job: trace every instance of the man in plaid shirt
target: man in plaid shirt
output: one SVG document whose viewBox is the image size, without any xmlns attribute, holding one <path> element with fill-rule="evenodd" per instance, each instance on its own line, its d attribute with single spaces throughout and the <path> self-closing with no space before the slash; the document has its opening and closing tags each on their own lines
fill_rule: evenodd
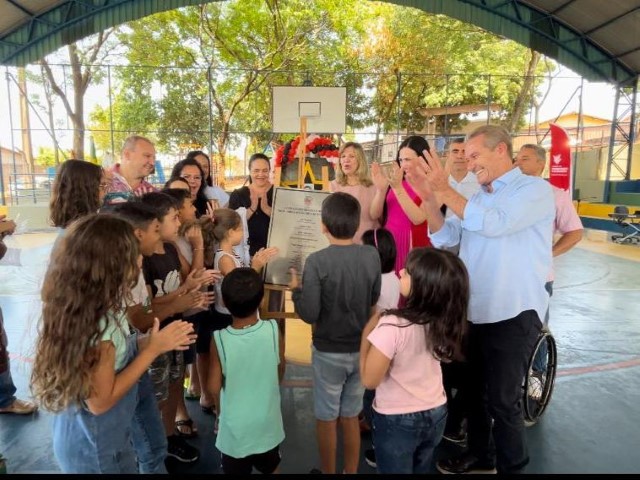
<svg viewBox="0 0 640 480">
<path fill-rule="evenodd" d="M 158 190 L 144 179 L 155 171 L 155 146 L 148 138 L 133 135 L 127 138 L 124 143 L 121 158 L 121 163 L 117 163 L 110 169 L 111 183 L 104 201 L 105 205 L 111 205 L 126 201 L 131 198 L 141 196 L 146 193 Z"/>
</svg>

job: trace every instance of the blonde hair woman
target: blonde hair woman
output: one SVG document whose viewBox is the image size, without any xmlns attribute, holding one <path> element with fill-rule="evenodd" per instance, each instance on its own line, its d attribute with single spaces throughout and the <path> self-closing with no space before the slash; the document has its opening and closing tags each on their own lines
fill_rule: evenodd
<svg viewBox="0 0 640 480">
<path fill-rule="evenodd" d="M 345 142 L 340 149 L 339 162 L 336 168 L 336 179 L 330 183 L 331 192 L 344 192 L 350 194 L 356 198 L 360 204 L 361 212 L 360 225 L 354 237 L 355 243 L 362 243 L 361 239 L 363 232 L 380 227 L 378 221 L 372 218 L 370 214 L 371 206 L 376 190 L 371 178 L 368 166 L 362 146 L 358 143 L 354 142 Z"/>
</svg>

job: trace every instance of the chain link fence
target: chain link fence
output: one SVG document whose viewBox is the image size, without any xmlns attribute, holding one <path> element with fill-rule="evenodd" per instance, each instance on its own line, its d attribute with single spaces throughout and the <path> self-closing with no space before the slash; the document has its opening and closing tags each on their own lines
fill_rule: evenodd
<svg viewBox="0 0 640 480">
<path fill-rule="evenodd" d="M 156 142 L 158 157 L 156 173 L 150 180 L 160 186 L 169 176 L 173 165 L 193 149 L 205 150 L 214 162 L 214 178 L 223 179 L 227 190 L 243 183 L 247 174 L 246 161 L 253 152 L 263 151 L 272 158 L 278 146 L 296 135 L 271 132 L 271 87 L 278 85 L 345 86 L 347 93 L 346 133 L 332 136 L 335 143 L 350 139 L 362 143 L 369 161 L 383 161 L 395 158 L 398 143 L 408 134 L 422 134 L 442 153 L 449 138 L 462 136 L 481 124 L 507 122 L 509 113 L 505 108 L 525 81 L 523 77 L 457 74 L 439 75 L 405 72 L 390 74 L 366 72 L 216 70 L 204 68 L 165 68 L 149 66 L 96 65 L 91 67 L 93 81 L 89 85 L 80 103 L 76 97 L 70 65 L 50 65 L 52 76 L 65 101 L 55 94 L 41 67 L 36 65 L 27 67 L 24 74 L 13 68 L 5 68 L 6 89 L 0 88 L 0 105 L 6 113 L 0 125 L 0 148 L 2 199 L 5 204 L 47 202 L 57 163 L 78 156 L 108 167 L 117 161 L 124 138 L 131 134 L 147 136 Z M 563 125 L 572 139 L 576 152 L 597 150 L 606 151 L 613 133 L 616 142 L 624 141 L 623 134 L 612 128 L 614 106 L 608 115 L 586 115 L 581 108 L 595 89 L 606 89 L 606 85 L 589 83 L 574 77 L 536 78 L 537 90 L 522 97 L 522 119 L 512 128 L 515 149 L 526 143 L 550 145 L 549 123 L 557 122 Z M 612 177 L 625 172 L 625 164 L 612 168 Z M 603 178 L 601 164 L 593 176 Z M 84 142 L 77 140 L 83 126 Z M 83 125 L 73 120 L 74 116 L 83 120 Z M 475 95 L 465 95 L 472 88 Z"/>
</svg>

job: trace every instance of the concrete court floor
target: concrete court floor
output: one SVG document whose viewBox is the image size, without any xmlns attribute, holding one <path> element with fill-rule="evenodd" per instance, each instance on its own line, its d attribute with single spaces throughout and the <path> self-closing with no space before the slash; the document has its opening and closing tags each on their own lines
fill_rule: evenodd
<svg viewBox="0 0 640 480">
<path fill-rule="evenodd" d="M 558 376 L 550 405 L 539 423 L 527 430 L 531 461 L 525 473 L 640 473 L 640 430 L 638 426 L 640 417 L 640 247 L 614 244 L 603 240 L 602 232 L 589 232 L 598 235 L 589 235 L 574 249 L 556 260 L 556 277 L 550 324 L 558 346 Z M 20 397 L 27 397 L 31 354 L 39 307 L 36 284 L 37 268 L 0 267 L 0 300 L 10 341 L 12 372 Z M 318 464 L 309 367 L 299 354 L 288 355 L 287 375 L 281 391 L 286 438 L 282 446 L 281 473 L 306 473 Z M 8 473 L 53 473 L 59 471 L 52 455 L 51 434 L 51 414 L 42 411 L 31 417 L 0 415 L 0 451 L 7 458 Z M 219 455 L 214 446 L 213 419 L 201 412 L 196 402 L 186 402 L 199 430 L 199 437 L 191 442 L 201 450 L 201 459 L 193 465 L 179 467 L 185 473 L 219 473 Z M 296 345 L 296 352 L 302 351 L 298 342 L 309 343 L 306 334 L 287 335 L 287 345 Z M 438 457 L 454 453 L 453 447 L 442 444 L 437 453 Z M 359 473 L 375 473 L 362 459 Z M 363 436 L 363 451 L 370 446 L 370 438 Z M 17 239 L 24 245 L 38 243 L 28 239 Z M 304 332 L 304 328 L 290 328 L 292 332 Z"/>
</svg>

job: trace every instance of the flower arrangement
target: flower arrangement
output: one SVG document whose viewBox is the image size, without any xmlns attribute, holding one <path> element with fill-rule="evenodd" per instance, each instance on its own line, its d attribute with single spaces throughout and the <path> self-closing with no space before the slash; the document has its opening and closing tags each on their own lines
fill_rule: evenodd
<svg viewBox="0 0 640 480">
<path fill-rule="evenodd" d="M 326 159 L 334 166 L 337 158 L 339 157 L 339 148 L 334 144 L 330 138 L 322 137 L 315 135 L 309 135 L 306 140 L 305 151 Z M 300 141 L 300 136 L 297 137 L 281 146 L 277 150 L 274 157 L 275 166 L 283 168 L 295 160 L 297 154 Z"/>
</svg>

